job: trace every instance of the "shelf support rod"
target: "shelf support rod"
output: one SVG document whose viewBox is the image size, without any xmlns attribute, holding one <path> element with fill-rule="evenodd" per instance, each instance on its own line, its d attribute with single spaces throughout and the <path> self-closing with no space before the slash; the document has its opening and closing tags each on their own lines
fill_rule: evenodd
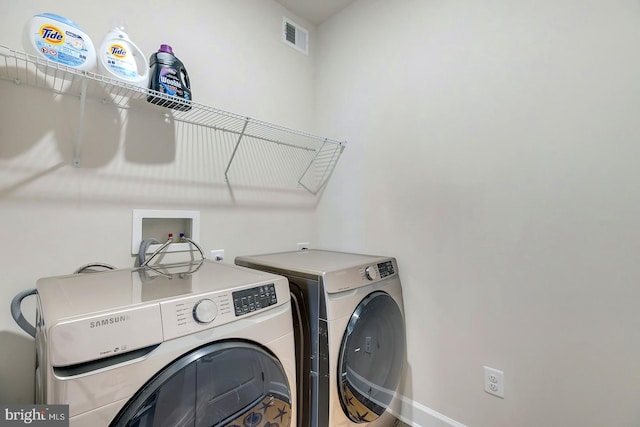
<svg viewBox="0 0 640 427">
<path fill-rule="evenodd" d="M 226 182 L 229 182 L 228 177 L 228 172 L 233 161 L 237 151 L 240 143 L 245 133 L 249 120 L 249 118 L 245 118 L 245 121 L 242 130 L 239 135 L 235 146 L 224 173 Z"/>
<path fill-rule="evenodd" d="M 74 146 L 74 154 L 72 166 L 76 167 L 80 167 L 81 163 L 81 148 L 83 140 L 84 130 L 85 115 L 86 103 L 86 96 L 88 85 L 88 79 L 84 76 L 81 81 L 80 106 L 80 115 L 76 140 Z"/>
<path fill-rule="evenodd" d="M 332 173 L 335 168 L 338 158 L 341 154 L 344 149 L 344 145 L 340 143 L 340 146 L 336 148 L 333 152 L 329 161 L 326 168 L 324 169 L 322 178 L 320 180 L 320 184 L 318 188 L 318 192 L 328 180 Z"/>
<path fill-rule="evenodd" d="M 298 180 L 298 184 L 311 193 L 315 195 L 318 191 L 315 192 L 304 184 L 302 181 L 305 176 L 309 171 L 309 170 L 316 160 L 321 152 L 322 152 L 324 148 L 327 143 L 327 139 L 325 138 L 321 146 L 317 151 Z"/>
</svg>

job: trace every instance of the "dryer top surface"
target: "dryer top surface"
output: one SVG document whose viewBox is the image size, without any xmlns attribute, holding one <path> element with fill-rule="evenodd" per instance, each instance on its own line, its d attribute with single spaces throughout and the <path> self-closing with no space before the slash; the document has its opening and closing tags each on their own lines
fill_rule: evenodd
<svg viewBox="0 0 640 427">
<path fill-rule="evenodd" d="M 378 256 L 309 249 L 310 250 L 306 250 L 249 256 L 236 257 L 236 262 L 240 265 L 249 265 L 254 264 L 274 267 L 284 271 L 304 273 L 316 275 L 320 276 L 324 274 L 361 266 L 367 264 L 372 264 L 390 259 L 389 257 Z"/>
</svg>

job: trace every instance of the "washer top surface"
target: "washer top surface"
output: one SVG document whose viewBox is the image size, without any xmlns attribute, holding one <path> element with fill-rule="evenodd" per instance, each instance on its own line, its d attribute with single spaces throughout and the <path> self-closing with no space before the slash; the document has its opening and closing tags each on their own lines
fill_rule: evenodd
<svg viewBox="0 0 640 427">
<path fill-rule="evenodd" d="M 284 270 L 319 275 L 355 267 L 366 264 L 372 264 L 387 259 L 386 257 L 330 251 L 310 249 L 306 250 L 250 256 L 244 256 L 236 258 L 236 262 L 247 262 L 270 266 Z"/>
<path fill-rule="evenodd" d="M 208 260 L 201 262 L 123 269 L 91 273 L 41 278 L 37 282 L 36 287 L 42 304 L 47 310 L 49 319 L 58 319 L 150 303 L 182 298 L 203 293 L 213 292 L 271 281 L 285 280 L 273 274 Z"/>
</svg>

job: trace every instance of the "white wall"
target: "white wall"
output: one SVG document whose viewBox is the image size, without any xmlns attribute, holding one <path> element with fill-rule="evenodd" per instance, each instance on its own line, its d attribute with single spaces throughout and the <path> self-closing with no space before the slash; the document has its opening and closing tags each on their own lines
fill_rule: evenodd
<svg viewBox="0 0 640 427">
<path fill-rule="evenodd" d="M 0 402 L 31 402 L 33 393 L 33 342 L 12 321 L 8 304 L 16 292 L 34 287 L 38 277 L 70 273 L 83 264 L 100 261 L 127 268 L 135 263 L 130 253 L 132 209 L 191 209 L 201 211 L 201 244 L 205 250 L 225 248 L 227 262 L 232 262 L 235 255 L 294 249 L 297 241 L 312 241 L 314 209 L 318 199 L 303 190 L 226 185 L 223 178 L 226 162 L 215 145 L 178 127 L 166 126 L 162 116 L 148 109 L 129 114 L 95 101 L 89 101 L 81 169 L 70 167 L 79 109 L 77 98 L 55 97 L 49 93 L 0 80 L 0 214 L 4 244 L 0 248 L 0 270 L 3 278 L 0 294 L 0 382 Z M 264 0 L 208 0 L 179 3 L 165 1 L 57 2 L 0 0 L 0 44 L 22 51 L 22 26 L 34 14 L 52 11 L 75 21 L 99 44 L 113 22 L 124 18 L 130 37 L 149 57 L 163 42 L 171 45 L 190 73 L 194 101 L 304 131 L 314 131 L 314 55 L 305 56 L 281 42 L 282 15 L 286 14 L 305 26 L 305 21 L 286 12 L 278 3 Z M 33 301 L 25 301 L 25 311 L 33 315 Z"/>
<path fill-rule="evenodd" d="M 424 415 L 431 409 L 469 426 L 634 426 L 640 423 L 637 405 L 640 316 L 637 312 L 639 202 L 637 162 L 639 75 L 640 6 L 634 1 L 482 2 L 415 0 L 360 0 L 312 33 L 309 58 L 280 43 L 281 7 L 270 0 L 191 1 L 176 16 L 175 3 L 151 1 L 105 3 L 22 1 L 1 0 L 0 43 L 20 50 L 22 25 L 33 14 L 50 10 L 75 20 L 98 41 L 123 9 L 131 37 L 148 54 L 169 41 L 190 72 L 196 101 L 285 125 L 350 141 L 315 212 L 317 199 L 298 192 L 229 188 L 220 180 L 221 169 L 203 141 L 157 149 L 148 138 L 131 138 L 120 134 L 120 112 L 92 103 L 82 169 L 70 168 L 77 104 L 68 98 L 52 100 L 59 109 L 50 111 L 51 95 L 0 81 L 0 212 L 5 237 L 0 264 L 2 275 L 0 321 L 0 402 L 30 402 L 32 391 L 32 342 L 12 323 L 8 302 L 18 290 L 31 288 L 39 276 L 67 273 L 92 260 L 130 267 L 131 210 L 135 208 L 198 209 L 202 214 L 201 242 L 206 249 L 226 248 L 228 261 L 238 254 L 288 249 L 296 241 L 313 241 L 314 246 L 397 256 L 401 268 L 408 328 L 408 366 L 403 392 L 409 402 L 401 416 L 430 426 L 448 424 Z M 486 364 L 505 371 L 506 396 L 503 401 L 482 392 L 482 365 Z M 161 119 L 136 116 L 137 136 L 148 131 L 160 136 Z M 313 27 L 295 16 L 295 20 L 312 31 Z"/>
<path fill-rule="evenodd" d="M 318 208 L 320 246 L 360 252 L 397 256 L 403 282 L 408 333 L 408 370 L 402 394 L 409 400 L 402 417 L 432 426 L 454 425 L 429 415 L 430 409 L 466 425 L 477 427 L 602 426 L 640 426 L 640 334 L 640 261 L 640 170 L 638 163 L 640 152 L 640 4 L 636 1 L 557 1 L 361 0 L 319 27 L 317 114 L 321 126 L 350 141 Z M 505 399 L 494 398 L 483 391 L 483 364 L 505 371 Z"/>
</svg>

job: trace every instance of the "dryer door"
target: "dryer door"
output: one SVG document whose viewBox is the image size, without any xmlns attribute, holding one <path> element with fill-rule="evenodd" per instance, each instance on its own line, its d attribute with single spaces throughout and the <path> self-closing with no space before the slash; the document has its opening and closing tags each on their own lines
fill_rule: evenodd
<svg viewBox="0 0 640 427">
<path fill-rule="evenodd" d="M 362 423 L 373 421 L 383 414 L 389 405 L 399 383 L 404 359 L 405 343 L 405 333 L 402 313 L 394 299 L 385 292 L 376 291 L 364 298 L 352 315 L 343 338 L 338 361 L 338 373 L 339 377 L 338 390 L 342 407 L 345 413 L 353 422 Z"/>
<path fill-rule="evenodd" d="M 291 414 L 291 396 L 287 379 L 283 367 L 275 357 L 259 346 L 243 342 L 220 342 L 203 347 L 185 355 L 166 367 L 144 386 L 123 408 L 111 425 L 115 427 L 170 427 L 189 426 L 193 427 L 232 426 L 290 426 Z"/>
</svg>

